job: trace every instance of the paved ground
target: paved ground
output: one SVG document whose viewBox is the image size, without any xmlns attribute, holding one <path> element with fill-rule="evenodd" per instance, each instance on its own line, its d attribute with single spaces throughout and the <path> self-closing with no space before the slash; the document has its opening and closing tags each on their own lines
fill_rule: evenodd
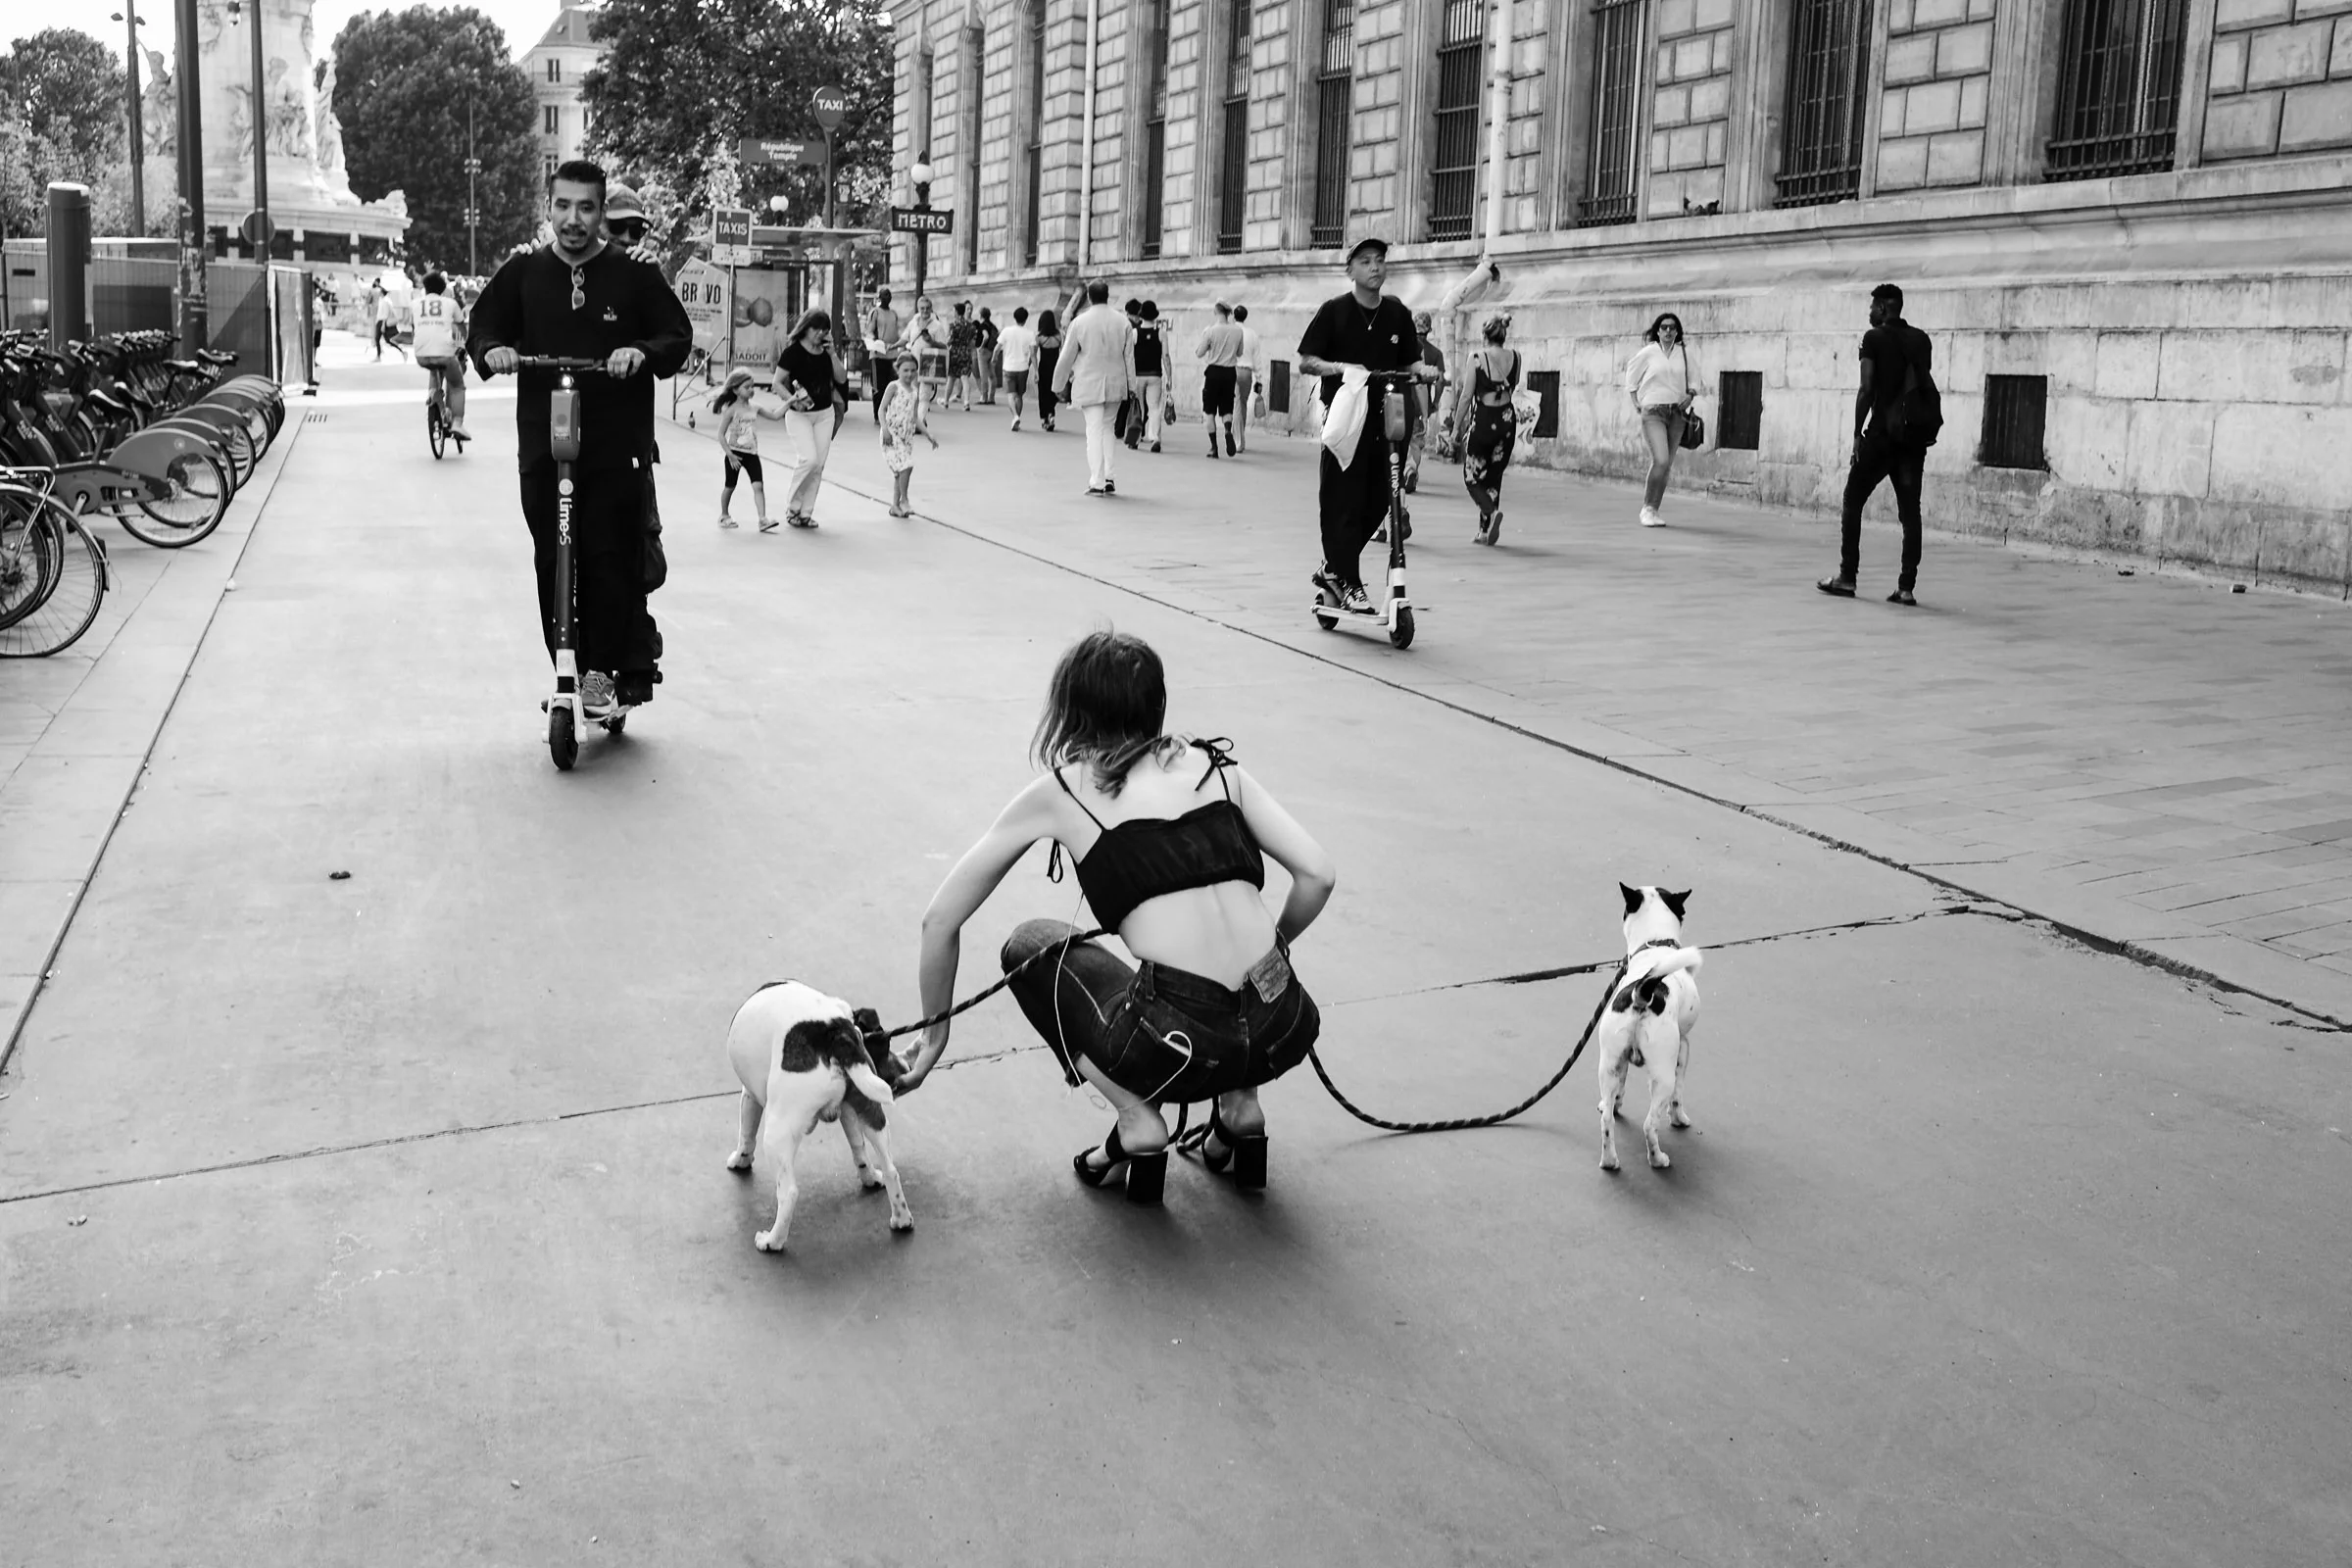
<svg viewBox="0 0 2352 1568">
<path fill-rule="evenodd" d="M 669 684 L 628 736 L 555 776 L 539 741 L 537 650 L 502 405 L 462 461 L 426 459 L 404 371 L 332 368 L 319 422 L 293 442 L 199 652 L 189 612 L 169 718 L 78 719 L 77 691 L 47 690 L 0 809 L 60 724 L 136 733 L 149 767 L 89 883 L 0 1093 L 0 1561 L 342 1562 L 1104 1562 L 2301 1563 L 2332 1560 L 2352 1531 L 2340 1267 L 2352 1231 L 2340 1030 L 2085 947 L 2005 906 L 1826 841 L 1935 846 L 1941 834 L 1851 805 L 1743 800 L 1758 753 L 1699 737 L 1805 726 L 1852 784 L 1870 693 L 1909 691 L 1886 723 L 1939 760 L 2032 706 L 2000 662 L 2057 649 L 2062 601 L 2135 592 L 2287 631 L 2316 608 L 1939 546 L 1926 583 L 1936 614 L 1815 601 L 1803 526 L 1689 507 L 1663 535 L 1600 520 L 1622 494 L 1536 480 L 1518 489 L 1506 550 L 1472 550 L 1458 500 L 1423 504 L 1423 642 L 1410 654 L 1305 625 L 1298 545 L 1305 454 L 1133 462 L 1119 502 L 1082 499 L 1073 437 L 1009 439 L 959 416 L 916 483 L 937 523 L 884 518 L 871 450 L 850 443 L 814 536 L 710 530 L 709 442 L 669 438 Z M 723 1021 L 752 984 L 795 972 L 906 1015 L 916 913 L 944 865 L 1016 785 L 1042 676 L 1072 631 L 1114 617 L 1167 655 L 1180 723 L 1225 733 L 1336 853 L 1343 892 L 1299 957 L 1327 1011 L 1326 1059 L 1355 1097 L 1392 1114 L 1457 1115 L 1513 1101 L 1555 1066 L 1593 993 L 1590 974 L 1495 983 L 1610 957 L 1618 878 L 1693 885 L 1692 937 L 1711 948 L 1691 1102 L 1673 1172 L 1597 1173 L 1589 1073 L 1505 1131 L 1394 1140 L 1350 1123 L 1304 1074 L 1273 1087 L 1274 1191 L 1250 1203 L 1183 1169 L 1155 1214 L 1078 1190 L 1065 1162 L 1102 1129 L 1001 1004 L 971 1015 L 944 1071 L 897 1118 L 916 1232 L 893 1241 L 835 1145 L 812 1144 L 792 1252 L 755 1254 L 760 1194 L 720 1167 L 734 1122 Z M 1073 909 L 1031 858 L 969 933 L 967 978 L 1019 917 Z M 79 682 L 103 686 L 147 624 L 143 608 Z M 44 853 L 56 837 L 9 818 L 0 866 Z M 1973 697 L 1936 681 L 1984 668 Z"/>
</svg>

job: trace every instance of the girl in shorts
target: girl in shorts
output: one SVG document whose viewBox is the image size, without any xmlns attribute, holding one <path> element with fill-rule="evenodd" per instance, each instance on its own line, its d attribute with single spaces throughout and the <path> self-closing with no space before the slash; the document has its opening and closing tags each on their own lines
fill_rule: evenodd
<svg viewBox="0 0 2352 1568">
<path fill-rule="evenodd" d="M 720 391 L 710 400 L 710 411 L 719 417 L 717 435 L 725 459 L 718 527 L 731 530 L 739 526 L 729 514 L 739 473 L 748 476 L 756 508 L 759 531 L 771 533 L 776 525 L 767 514 L 757 426 L 758 418 L 781 418 L 781 412 L 767 413 L 755 406 L 756 382 L 751 368 L 739 367 L 730 371 Z"/>
<path fill-rule="evenodd" d="M 1000 957 L 1023 1011 L 1061 1063 L 1069 1085 L 1092 1084 L 1116 1107 L 1117 1124 L 1100 1146 L 1074 1156 L 1075 1176 L 1090 1188 L 1118 1182 L 1132 1203 L 1160 1200 L 1169 1139 L 1160 1104 L 1214 1101 L 1206 1129 L 1186 1144 L 1207 1169 L 1250 1191 L 1265 1186 L 1267 1142 L 1256 1089 L 1302 1060 L 1319 1034 L 1319 1010 L 1290 967 L 1291 946 L 1321 912 L 1336 883 L 1327 853 L 1231 755 L 1224 742 L 1167 733 L 1165 676 L 1158 657 L 1139 638 L 1102 630 L 1072 645 L 1056 665 L 1031 751 L 1041 770 L 948 875 L 923 917 L 919 982 L 925 1014 L 943 1010 L 953 998 L 961 930 L 1018 859 L 1040 839 L 1054 844 L 1048 875 L 1057 877 L 1065 849 L 1093 912 L 1141 962 L 1136 967 L 1060 920 L 1032 919 L 1016 929 Z M 949 1024 L 926 1029 L 897 1091 L 918 1087 L 946 1051 Z M 1267 857 L 1289 871 L 1292 886 L 1278 914 L 1262 899 Z"/>
<path fill-rule="evenodd" d="M 913 439 L 918 432 L 936 451 L 939 444 L 928 429 L 925 404 L 916 368 L 916 355 L 909 350 L 901 352 L 895 364 L 895 378 L 885 390 L 879 416 L 880 435 L 887 467 L 893 476 L 894 498 L 888 514 L 903 518 L 911 516 L 908 496 L 914 460 Z"/>
</svg>

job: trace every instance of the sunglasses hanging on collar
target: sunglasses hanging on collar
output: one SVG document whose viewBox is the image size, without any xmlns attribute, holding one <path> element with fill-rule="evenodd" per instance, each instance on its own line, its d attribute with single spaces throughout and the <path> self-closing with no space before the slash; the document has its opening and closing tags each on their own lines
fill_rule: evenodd
<svg viewBox="0 0 2352 1568">
<path fill-rule="evenodd" d="M 570 309 L 576 310 L 583 309 L 587 301 L 584 290 L 585 280 L 584 270 L 576 265 L 571 270 Z"/>
</svg>

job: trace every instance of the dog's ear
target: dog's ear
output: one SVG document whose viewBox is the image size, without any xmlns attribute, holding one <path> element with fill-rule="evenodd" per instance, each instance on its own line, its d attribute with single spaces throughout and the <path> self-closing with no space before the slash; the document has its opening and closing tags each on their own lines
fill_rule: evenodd
<svg viewBox="0 0 2352 1568">
<path fill-rule="evenodd" d="M 1621 882 L 1620 888 L 1625 904 L 1625 912 L 1629 916 L 1638 911 L 1643 902 L 1644 890 L 1626 885 Z"/>
<path fill-rule="evenodd" d="M 887 1040 L 876 1009 L 869 1007 L 853 1008 L 852 1022 L 860 1039 L 864 1054 L 878 1070 L 885 1070 L 888 1058 Z"/>
<path fill-rule="evenodd" d="M 1690 891 L 1673 892 L 1660 889 L 1660 898 L 1670 909 L 1678 921 L 1684 918 L 1687 904 L 1690 896 Z"/>
</svg>

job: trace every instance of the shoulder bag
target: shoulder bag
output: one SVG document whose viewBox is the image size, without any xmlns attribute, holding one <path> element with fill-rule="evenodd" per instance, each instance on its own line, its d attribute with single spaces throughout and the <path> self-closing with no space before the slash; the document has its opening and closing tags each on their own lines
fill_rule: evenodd
<svg viewBox="0 0 2352 1568">
<path fill-rule="evenodd" d="M 1694 398 L 1690 388 L 1687 350 L 1685 344 L 1682 354 L 1686 384 L 1686 395 L 1693 398 L 1693 402 L 1686 405 L 1680 446 L 1687 450 L 1697 450 L 1704 446 L 1707 432 L 1704 418 L 1695 411 Z"/>
<path fill-rule="evenodd" d="M 1519 427 L 1518 434 L 1523 438 L 1532 439 L 1534 428 L 1542 415 L 1542 396 L 1521 382 L 1521 357 L 1515 353 L 1509 376 L 1509 384 L 1512 388 L 1511 405 Z"/>
</svg>

